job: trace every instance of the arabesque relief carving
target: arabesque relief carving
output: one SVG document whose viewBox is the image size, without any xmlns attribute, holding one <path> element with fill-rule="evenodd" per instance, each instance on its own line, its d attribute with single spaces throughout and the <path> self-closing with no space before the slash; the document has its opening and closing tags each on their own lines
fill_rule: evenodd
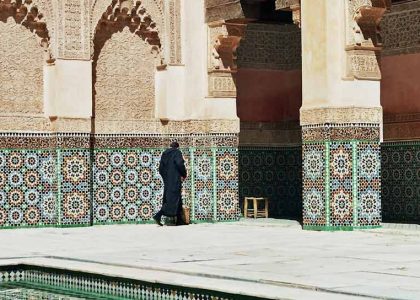
<svg viewBox="0 0 420 300">
<path fill-rule="evenodd" d="M 7 22 L 8 17 L 12 17 L 17 24 L 20 24 L 28 29 L 38 37 L 40 46 L 44 49 L 45 55 L 45 62 L 49 64 L 53 64 L 54 60 L 51 53 L 50 46 L 50 37 L 48 31 L 46 22 L 44 20 L 44 15 L 39 11 L 38 7 L 34 4 L 32 0 L 0 0 L 0 22 Z"/>
<path fill-rule="evenodd" d="M 98 23 L 94 38 L 93 75 L 94 93 L 94 110 L 96 131 L 107 132 L 106 128 L 121 132 L 125 131 L 126 123 L 142 120 L 150 120 L 154 118 L 155 95 L 154 91 L 155 83 L 154 78 L 155 66 L 162 64 L 161 49 L 161 43 L 156 24 L 140 1 L 135 1 L 113 0 L 104 13 Z M 111 129 L 108 124 L 113 124 Z"/>
<path fill-rule="evenodd" d="M 393 5 L 391 11 L 385 14 L 381 23 L 381 30 L 384 42 L 384 48 L 381 55 L 396 55 L 416 53 L 420 53 L 420 38 L 419 40 L 420 32 L 420 0 L 398 3 Z"/>
<path fill-rule="evenodd" d="M 91 56 L 90 54 L 91 50 L 90 39 L 90 17 L 89 8 L 90 0 L 67 0 L 57 2 L 58 7 L 57 11 L 58 35 L 58 58 L 71 59 L 80 59 L 89 60 Z"/>
<path fill-rule="evenodd" d="M 385 13 L 391 7 L 391 0 L 347 0 L 347 36 L 346 40 L 347 62 L 347 66 L 346 77 L 353 79 L 380 80 L 381 76 L 379 65 L 379 54 L 382 49 L 382 40 L 380 32 L 380 23 L 382 18 Z"/>
</svg>

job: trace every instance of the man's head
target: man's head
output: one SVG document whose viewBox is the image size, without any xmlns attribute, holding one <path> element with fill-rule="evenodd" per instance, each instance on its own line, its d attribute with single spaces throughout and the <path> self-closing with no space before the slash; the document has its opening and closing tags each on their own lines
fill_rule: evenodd
<svg viewBox="0 0 420 300">
<path fill-rule="evenodd" d="M 175 141 L 173 141 L 170 145 L 171 148 L 179 148 L 179 143 Z"/>
</svg>

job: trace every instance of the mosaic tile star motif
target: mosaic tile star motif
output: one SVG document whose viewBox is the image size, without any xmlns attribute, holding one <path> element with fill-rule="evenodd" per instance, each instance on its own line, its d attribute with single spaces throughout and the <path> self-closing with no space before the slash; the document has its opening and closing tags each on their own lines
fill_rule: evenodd
<svg viewBox="0 0 420 300">
<path fill-rule="evenodd" d="M 0 149 L 0 228 L 30 226 L 89 226 L 95 224 L 113 224 L 149 222 L 161 206 L 163 195 L 163 183 L 158 170 L 161 155 L 168 140 L 164 139 L 139 136 L 124 140 L 125 137 L 112 136 L 100 141 L 102 147 L 90 148 L 89 137 L 72 135 L 51 139 L 47 134 L 41 138 L 24 135 L 28 143 L 43 149 L 31 150 L 21 149 L 26 145 L 18 144 L 19 150 Z M 218 136 L 213 142 L 213 137 L 206 137 L 198 144 L 209 145 L 198 148 L 193 147 L 181 149 L 189 175 L 183 185 L 183 204 L 191 208 L 191 220 L 196 221 L 227 221 L 239 219 L 237 147 L 211 146 L 214 141 L 221 144 L 224 140 L 234 144 L 235 138 L 230 136 L 223 139 Z M 120 143 L 140 145 L 144 143 L 147 147 L 114 148 Z"/>
<path fill-rule="evenodd" d="M 45 226 L 55 224 L 57 220 L 56 202 L 55 197 L 52 197 L 54 189 L 55 167 L 51 151 L 46 150 L 0 150 L 0 227 L 29 226 Z"/>
<path fill-rule="evenodd" d="M 361 228 L 368 228 L 380 226 L 381 220 L 381 167 L 380 158 L 379 135 L 363 135 L 364 132 L 370 133 L 376 127 L 350 126 L 343 127 L 330 125 L 324 128 L 319 126 L 305 128 L 303 136 L 309 139 L 304 141 L 303 150 L 303 217 L 304 228 L 319 230 L 331 230 Z M 340 140 L 333 140 L 334 134 L 340 137 Z"/>
</svg>

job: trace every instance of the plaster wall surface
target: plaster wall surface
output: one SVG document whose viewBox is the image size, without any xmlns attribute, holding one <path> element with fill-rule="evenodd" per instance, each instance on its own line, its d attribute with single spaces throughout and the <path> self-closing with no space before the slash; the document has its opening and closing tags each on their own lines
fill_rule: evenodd
<svg viewBox="0 0 420 300">
<path fill-rule="evenodd" d="M 149 45 L 139 37 L 129 31 L 128 27 L 125 27 L 122 32 L 114 33 L 101 50 L 97 49 L 100 53 L 96 63 L 95 78 L 95 118 L 105 120 L 123 120 L 150 119 L 154 117 L 155 96 L 154 89 L 154 59 Z"/>
<path fill-rule="evenodd" d="M 345 6 L 343 1 L 302 0 L 302 33 L 303 61 L 303 107 L 307 108 L 318 107 L 346 107 L 350 106 L 367 107 L 376 107 L 380 106 L 380 82 L 368 80 L 350 80 L 345 78 L 346 58 L 345 47 Z M 317 14 L 317 18 L 312 17 Z"/>
<path fill-rule="evenodd" d="M 73 60 L 64 60 L 60 59 L 55 61 L 55 66 L 46 68 L 52 68 L 52 74 L 53 78 L 49 77 L 48 84 L 56 86 L 46 86 L 47 90 L 51 89 L 51 93 L 49 93 L 49 97 L 53 97 L 46 102 L 52 103 L 54 116 L 73 118 L 90 118 L 92 115 L 92 65 L 91 61 Z"/>
<path fill-rule="evenodd" d="M 10 17 L 6 23 L 0 21 L 0 100 L 1 114 L 41 114 L 43 110 L 43 50 L 40 46 L 36 36 L 23 26 L 17 23 Z"/>
</svg>

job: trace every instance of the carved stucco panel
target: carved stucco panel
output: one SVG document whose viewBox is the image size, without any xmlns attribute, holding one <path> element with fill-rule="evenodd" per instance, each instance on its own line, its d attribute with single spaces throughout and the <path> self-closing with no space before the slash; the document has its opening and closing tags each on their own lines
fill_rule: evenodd
<svg viewBox="0 0 420 300">
<path fill-rule="evenodd" d="M 131 33 L 126 26 L 123 31 L 113 34 L 111 38 L 107 41 L 102 49 L 98 59 L 96 69 L 95 100 L 95 118 L 98 120 L 122 120 L 120 122 L 144 119 L 150 119 L 154 117 L 154 101 L 155 97 L 154 90 L 155 86 L 154 75 L 155 69 L 154 58 L 150 50 L 150 45 L 145 42 L 136 35 Z"/>
<path fill-rule="evenodd" d="M 168 31 L 169 45 L 169 64 L 182 64 L 182 59 L 181 36 L 181 0 L 169 0 L 169 19 L 167 33 Z"/>
<path fill-rule="evenodd" d="M 58 25 L 58 57 L 66 59 L 90 59 L 90 27 L 89 0 L 67 0 L 58 2 L 58 15 L 57 19 Z"/>
<path fill-rule="evenodd" d="M 300 113 L 300 125 L 330 124 L 364 123 L 377 124 L 382 123 L 382 107 L 322 107 L 320 108 L 301 108 Z"/>
<path fill-rule="evenodd" d="M 42 114 L 43 106 L 43 76 L 44 54 L 43 48 L 39 44 L 37 37 L 22 25 L 18 24 L 10 17 L 7 23 L 0 22 L 0 49 L 1 53 L 0 58 L 0 105 L 2 113 Z"/>
</svg>

